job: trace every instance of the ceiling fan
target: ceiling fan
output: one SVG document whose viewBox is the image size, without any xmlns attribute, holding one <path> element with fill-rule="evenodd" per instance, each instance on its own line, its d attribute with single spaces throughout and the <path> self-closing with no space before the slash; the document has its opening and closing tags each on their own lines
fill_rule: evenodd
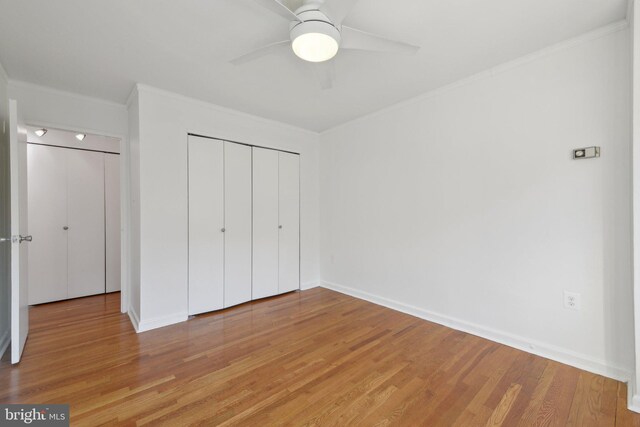
<svg viewBox="0 0 640 427">
<path fill-rule="evenodd" d="M 359 0 L 304 0 L 302 6 L 295 10 L 291 10 L 280 0 L 253 0 L 259 4 L 286 19 L 290 21 L 287 38 L 264 46 L 230 61 L 235 65 L 240 65 L 270 54 L 275 54 L 286 51 L 291 48 L 295 55 L 313 65 L 314 71 L 320 82 L 322 89 L 332 88 L 334 71 L 332 58 L 341 50 L 353 50 L 379 52 L 413 54 L 418 51 L 419 47 L 402 42 L 392 40 L 341 24 Z"/>
</svg>

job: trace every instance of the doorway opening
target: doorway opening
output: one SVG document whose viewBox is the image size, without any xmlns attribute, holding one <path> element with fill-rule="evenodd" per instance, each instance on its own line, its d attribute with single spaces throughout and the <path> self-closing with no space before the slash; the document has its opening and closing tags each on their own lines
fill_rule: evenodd
<svg viewBox="0 0 640 427">
<path fill-rule="evenodd" d="M 121 292 L 121 242 L 122 236 L 120 175 L 121 163 L 121 139 L 67 130 L 27 125 L 27 154 L 28 220 L 29 232 L 33 239 L 29 244 L 28 291 L 29 305 L 34 305 L 113 292 Z"/>
</svg>

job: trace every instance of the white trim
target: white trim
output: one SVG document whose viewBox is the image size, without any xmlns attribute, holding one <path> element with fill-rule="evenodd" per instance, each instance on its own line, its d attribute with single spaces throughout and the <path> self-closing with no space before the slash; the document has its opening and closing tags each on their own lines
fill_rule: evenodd
<svg viewBox="0 0 640 427">
<path fill-rule="evenodd" d="M 231 114 L 246 118 L 284 129 L 298 131 L 309 135 L 318 136 L 319 133 L 311 130 L 299 127 L 294 125 L 263 117 L 244 112 L 186 96 L 161 89 L 143 84 L 138 83 L 135 89 L 139 93 L 144 92 L 153 93 L 172 98 L 181 101 L 193 104 L 206 109 L 217 111 L 222 113 Z"/>
<path fill-rule="evenodd" d="M 601 38 L 628 28 L 629 22 L 624 19 L 571 39 L 566 40 L 513 60 L 506 62 L 447 85 L 438 87 L 414 97 L 361 116 L 337 125 L 320 132 L 321 136 L 332 132 L 347 126 L 353 123 L 357 123 L 367 119 L 373 118 L 379 115 L 405 107 L 443 94 L 478 81 L 486 79 L 520 66 L 542 59 L 564 50 L 570 49 L 579 45 Z"/>
<path fill-rule="evenodd" d="M 137 331 L 139 333 L 175 324 L 183 322 L 189 319 L 187 313 L 177 313 L 152 319 L 139 321 Z"/>
<path fill-rule="evenodd" d="M 3 335 L 0 339 L 0 357 L 1 359 L 5 352 L 8 348 L 10 343 L 10 328 L 9 326 Z"/>
<path fill-rule="evenodd" d="M 130 307 L 127 313 L 133 326 L 136 333 L 139 333 L 139 326 L 140 320 L 139 322 L 139 317 L 135 311 Z"/>
<path fill-rule="evenodd" d="M 113 101 L 68 91 L 19 80 L 9 79 L 9 85 L 30 89 L 38 90 L 52 94 L 76 99 L 112 107 L 117 109 L 126 110 L 126 105 Z"/>
<path fill-rule="evenodd" d="M 433 312 L 400 302 L 348 287 L 322 281 L 322 287 L 361 299 L 460 331 L 474 335 L 530 353 L 543 357 L 600 375 L 624 382 L 629 381 L 632 376 L 630 371 L 623 368 L 612 366 L 603 361 L 578 353 L 534 340 L 530 340 L 516 335 Z"/>
<path fill-rule="evenodd" d="M 321 286 L 321 284 L 317 281 L 314 281 L 310 282 L 302 283 L 300 286 L 300 290 L 303 290 L 301 291 L 312 289 Z"/>
</svg>

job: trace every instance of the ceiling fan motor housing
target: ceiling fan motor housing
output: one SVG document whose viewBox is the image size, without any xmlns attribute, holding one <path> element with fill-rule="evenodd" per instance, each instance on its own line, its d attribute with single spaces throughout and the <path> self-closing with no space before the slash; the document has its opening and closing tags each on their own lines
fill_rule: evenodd
<svg viewBox="0 0 640 427">
<path fill-rule="evenodd" d="M 290 27 L 290 37 L 292 41 L 301 35 L 308 33 L 318 33 L 325 34 L 333 38 L 340 44 L 341 38 L 339 29 L 334 25 L 329 17 L 318 8 L 320 3 L 310 2 L 306 3 L 294 12 L 302 22 L 298 21 L 291 22 Z"/>
</svg>

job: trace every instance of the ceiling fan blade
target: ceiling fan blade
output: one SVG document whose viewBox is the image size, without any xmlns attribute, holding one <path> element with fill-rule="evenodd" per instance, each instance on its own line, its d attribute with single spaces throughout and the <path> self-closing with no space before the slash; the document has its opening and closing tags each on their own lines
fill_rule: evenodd
<svg viewBox="0 0 640 427">
<path fill-rule="evenodd" d="M 257 59 L 270 54 L 276 53 L 286 47 L 289 47 L 291 43 L 290 40 L 285 40 L 277 42 L 262 47 L 236 58 L 231 60 L 230 62 L 235 65 L 241 65 L 246 63 Z"/>
<path fill-rule="evenodd" d="M 327 90 L 333 88 L 333 83 L 335 79 L 335 69 L 333 60 L 326 61 L 317 63 L 308 63 L 310 67 L 313 71 L 319 83 L 322 90 Z"/>
<path fill-rule="evenodd" d="M 342 22 L 348 15 L 351 12 L 358 0 L 325 0 L 323 4 L 319 8 L 332 20 L 335 25 L 340 25 Z"/>
<path fill-rule="evenodd" d="M 346 26 L 342 26 L 341 34 L 342 38 L 341 49 L 348 49 L 368 51 L 396 53 L 415 54 L 420 48 L 416 46 L 406 43 L 392 40 Z"/>
<path fill-rule="evenodd" d="M 257 3 L 275 13 L 290 21 L 302 21 L 293 11 L 286 6 L 279 0 L 253 0 Z"/>
</svg>

